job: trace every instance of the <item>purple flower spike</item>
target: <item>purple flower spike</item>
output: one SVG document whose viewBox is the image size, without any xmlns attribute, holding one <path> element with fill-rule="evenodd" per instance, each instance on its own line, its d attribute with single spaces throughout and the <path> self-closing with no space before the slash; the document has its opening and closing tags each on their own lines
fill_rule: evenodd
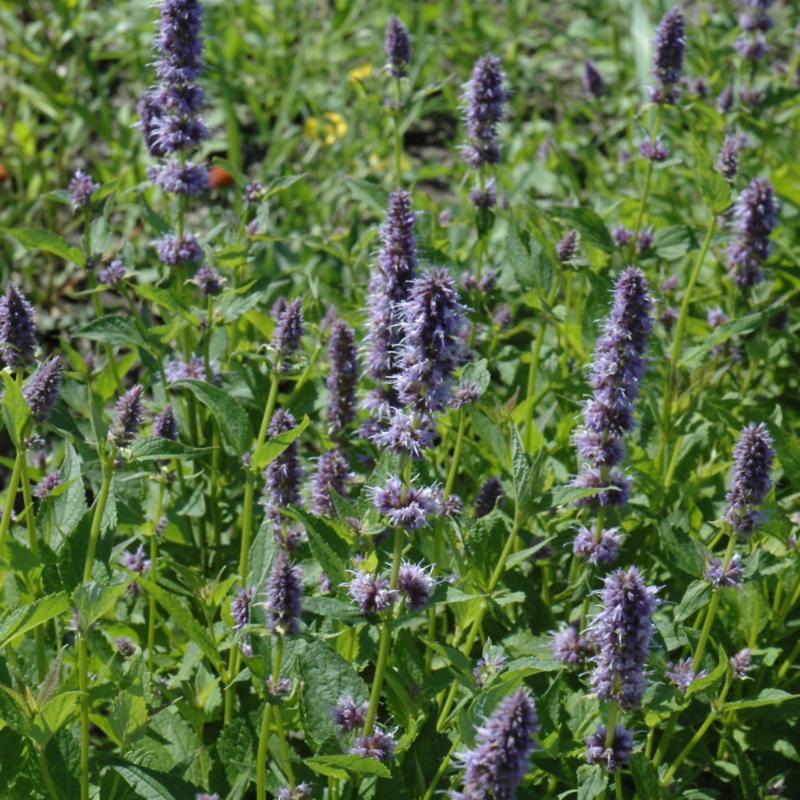
<svg viewBox="0 0 800 800">
<path fill-rule="evenodd" d="M 487 515 L 503 502 L 504 494 L 502 483 L 499 477 L 494 476 L 487 479 L 481 486 L 475 499 L 474 508 L 474 513 L 476 518 L 480 518 Z"/>
<path fill-rule="evenodd" d="M 202 258 L 202 249 L 196 237 L 191 234 L 184 234 L 181 238 L 168 233 L 156 242 L 156 248 L 160 261 L 166 265 L 173 266 L 188 262 L 200 262 Z"/>
<path fill-rule="evenodd" d="M 311 493 L 311 507 L 315 514 L 331 516 L 335 513 L 335 508 L 332 498 L 334 492 L 338 495 L 345 495 L 346 486 L 353 476 L 349 471 L 347 461 L 338 449 L 326 452 L 319 459 L 317 471 L 312 478 Z"/>
<path fill-rule="evenodd" d="M 143 575 L 150 570 L 152 564 L 150 560 L 145 558 L 144 546 L 140 545 L 135 552 L 126 551 L 122 556 L 120 562 L 122 566 L 134 573 L 139 575 Z"/>
<path fill-rule="evenodd" d="M 770 473 L 774 458 L 773 443 L 765 423 L 748 425 L 743 431 L 734 450 L 734 465 L 730 489 L 726 497 L 725 519 L 736 532 L 748 535 L 753 532 L 761 521 L 762 515 L 758 509 L 764 502 L 771 486 Z"/>
<path fill-rule="evenodd" d="M 386 65 L 391 76 L 397 78 L 405 76 L 407 72 L 407 67 L 411 59 L 410 40 L 408 30 L 398 17 L 393 15 L 390 19 L 386 29 L 385 38 Z"/>
<path fill-rule="evenodd" d="M 431 447 L 435 440 L 435 428 L 431 417 L 426 414 L 410 413 L 393 408 L 389 413 L 387 418 L 380 420 L 383 424 L 373 431 L 368 431 L 368 437 L 376 446 L 388 449 L 392 452 L 400 454 L 406 453 L 416 460 L 422 456 L 423 451 Z"/>
<path fill-rule="evenodd" d="M 585 738 L 587 749 L 586 756 L 588 764 L 601 764 L 612 773 L 619 768 L 624 768 L 628 766 L 630 756 L 633 749 L 633 741 L 630 733 L 621 725 L 615 728 L 613 739 L 610 747 L 606 747 L 607 729 L 604 725 L 600 725 L 595 733 Z"/>
<path fill-rule="evenodd" d="M 428 413 L 444 410 L 450 404 L 452 376 L 457 366 L 462 362 L 464 353 L 461 338 L 466 326 L 465 316 L 454 282 L 445 269 L 427 271 L 413 282 L 407 300 L 401 304 L 401 328 L 403 336 L 398 363 L 398 372 L 394 383 L 399 401 Z"/>
<path fill-rule="evenodd" d="M 556 659 L 561 663 L 568 666 L 573 666 L 582 662 L 586 655 L 588 650 L 586 641 L 581 637 L 577 625 L 570 625 L 553 635 L 553 653 Z"/>
<path fill-rule="evenodd" d="M 664 103 L 674 102 L 676 95 L 675 85 L 679 83 L 681 78 L 686 41 L 685 36 L 685 20 L 680 8 L 676 6 L 665 14 L 658 26 L 655 37 L 654 46 L 653 75 L 659 85 L 655 91 L 653 98 L 655 102 Z"/>
<path fill-rule="evenodd" d="M 272 346 L 275 352 L 276 363 L 279 365 L 292 358 L 300 346 L 300 341 L 304 331 L 301 299 L 297 298 L 286 306 L 278 318 L 272 339 Z"/>
<path fill-rule="evenodd" d="M 507 658 L 497 653 L 496 655 L 488 656 L 479 660 L 472 672 L 476 687 L 481 688 L 485 686 L 496 676 L 500 674 L 505 670 L 507 663 Z"/>
<path fill-rule="evenodd" d="M 267 582 L 266 595 L 266 606 L 268 614 L 268 627 L 271 632 L 286 636 L 296 634 L 299 628 L 299 621 L 301 610 L 303 589 L 302 585 L 303 575 L 301 568 L 291 562 L 284 550 L 280 550 L 275 560 Z"/>
<path fill-rule="evenodd" d="M 245 589 L 240 587 L 231 602 L 231 614 L 234 620 L 234 630 L 239 631 L 243 629 L 250 621 L 250 610 L 252 602 L 255 596 L 255 589 L 252 587 Z"/>
<path fill-rule="evenodd" d="M 395 353 L 400 341 L 399 328 L 399 303 L 407 299 L 410 283 L 416 275 L 417 251 L 414 230 L 416 216 L 411 207 L 411 196 L 407 191 L 397 190 L 390 195 L 386 218 L 380 230 L 381 249 L 369 283 L 369 328 L 367 336 L 367 373 L 374 381 L 384 381 L 395 372 Z"/>
<path fill-rule="evenodd" d="M 534 748 L 533 736 L 539 728 L 535 707 L 525 691 L 520 690 L 504 700 L 484 725 L 477 729 L 476 747 L 462 756 L 465 766 L 463 792 L 453 795 L 461 800 L 515 800 L 517 787 L 529 768 L 529 757 Z"/>
<path fill-rule="evenodd" d="M 602 700 L 619 702 L 623 709 L 638 709 L 645 689 L 644 666 L 648 653 L 652 632 L 652 616 L 657 606 L 656 593 L 658 589 L 646 585 L 635 567 L 630 567 L 627 571 L 619 569 L 610 574 L 605 580 L 601 596 L 603 608 L 593 621 L 591 627 L 591 637 L 598 647 L 590 680 L 592 691 Z"/>
<path fill-rule="evenodd" d="M 504 86 L 505 77 L 500 59 L 492 55 L 487 55 L 478 60 L 475 65 L 463 97 L 465 105 L 465 123 L 466 133 L 470 143 L 463 148 L 462 155 L 468 166 L 478 170 L 483 164 L 497 164 L 500 159 L 500 149 L 497 133 L 498 124 L 503 119 L 506 94 Z"/>
<path fill-rule="evenodd" d="M 622 248 L 627 246 L 631 241 L 633 237 L 633 232 L 622 226 L 616 226 L 612 231 L 612 237 L 617 247 Z"/>
<path fill-rule="evenodd" d="M 620 543 L 617 527 L 600 531 L 599 536 L 585 527 L 581 527 L 573 542 L 573 552 L 578 556 L 594 566 L 611 564 L 615 561 L 618 555 Z"/>
<path fill-rule="evenodd" d="M 659 136 L 655 141 L 648 139 L 642 142 L 639 148 L 640 154 L 644 159 L 658 163 L 666 161 L 670 154 L 669 150 Z"/>
<path fill-rule="evenodd" d="M 347 585 L 347 590 L 350 597 L 358 606 L 362 614 L 366 616 L 371 616 L 388 609 L 393 605 L 397 595 L 397 591 L 391 589 L 387 578 L 357 571 L 352 573 L 353 577 Z"/>
<path fill-rule="evenodd" d="M 178 423 L 173 409 L 171 405 L 167 405 L 153 420 L 153 435 L 176 442 L 178 436 Z"/>
<path fill-rule="evenodd" d="M 427 606 L 436 584 L 429 571 L 418 565 L 407 562 L 403 562 L 400 568 L 398 578 L 398 588 L 405 600 L 406 606 L 409 611 L 419 611 Z"/>
<path fill-rule="evenodd" d="M 431 487 L 416 488 L 412 486 L 404 487 L 399 477 L 391 475 L 383 487 L 373 488 L 372 492 L 375 506 L 381 514 L 387 517 L 392 526 L 402 528 L 409 532 L 425 526 L 428 522 L 428 517 L 441 514 L 442 509 L 438 491 Z"/>
<path fill-rule="evenodd" d="M 715 164 L 715 168 L 727 181 L 731 182 L 736 177 L 739 167 L 739 152 L 742 146 L 741 137 L 727 135 L 720 150 L 717 160 Z"/>
<path fill-rule="evenodd" d="M 577 230 L 571 228 L 556 245 L 556 253 L 558 258 L 561 263 L 569 263 L 573 261 L 578 254 L 580 245 L 580 235 Z"/>
<path fill-rule="evenodd" d="M 652 325 L 651 313 L 652 303 L 644 273 L 633 267 L 628 267 L 616 282 L 611 311 L 595 347 L 594 360 L 590 370 L 590 383 L 594 395 L 585 408 L 583 426 L 577 438 L 577 446 L 584 463 L 575 485 L 587 488 L 616 488 L 618 491 L 606 491 L 583 499 L 585 505 L 596 506 L 626 503 L 629 483 L 615 468 L 624 458 L 623 435 L 633 428 L 633 409 L 645 367 L 645 354 Z"/>
<path fill-rule="evenodd" d="M 734 679 L 741 680 L 746 679 L 747 675 L 751 668 L 752 664 L 752 657 L 749 648 L 744 648 L 729 659 L 729 662 Z"/>
<path fill-rule="evenodd" d="M 44 499 L 50 496 L 55 489 L 61 485 L 62 481 L 59 470 L 55 470 L 41 480 L 33 489 L 33 495 L 40 499 Z"/>
<path fill-rule="evenodd" d="M 734 552 L 727 567 L 724 565 L 722 560 L 714 557 L 708 559 L 704 572 L 705 579 L 715 588 L 721 588 L 734 587 L 741 584 L 743 574 L 740 554 Z"/>
<path fill-rule="evenodd" d="M 287 788 L 285 787 L 280 789 L 277 796 L 277 800 L 311 800 L 312 794 L 312 788 L 310 784 L 303 782 L 304 783 L 297 784 L 294 789 Z"/>
<path fill-rule="evenodd" d="M 368 708 L 368 703 L 357 704 L 351 696 L 346 696 L 339 699 L 334 710 L 334 722 L 339 728 L 342 734 L 350 733 L 355 730 L 362 728 L 365 722 Z"/>
<path fill-rule="evenodd" d="M 159 33 L 157 43 L 160 57 L 156 64 L 156 71 L 160 79 L 173 84 L 190 83 L 198 78 L 203 68 L 202 53 L 203 44 L 201 34 L 203 9 L 200 0 L 163 0 L 161 7 Z"/>
<path fill-rule="evenodd" d="M 341 432 L 356 417 L 356 390 L 358 379 L 358 365 L 354 330 L 342 321 L 338 319 L 331 327 L 329 347 L 329 372 L 326 383 L 328 390 L 328 428 L 333 433 Z"/>
<path fill-rule="evenodd" d="M 605 83 L 596 65 L 591 60 L 587 60 L 584 65 L 582 80 L 583 89 L 588 97 L 593 100 L 599 100 L 605 93 Z"/>
<path fill-rule="evenodd" d="M 284 451 L 269 463 L 264 473 L 265 481 L 264 487 L 265 503 L 265 510 L 278 528 L 285 522 L 284 510 L 293 505 L 300 506 L 300 485 L 304 474 L 298 459 L 297 441 L 290 444 Z M 296 427 L 296 422 L 292 413 L 278 408 L 273 415 L 269 428 L 269 434 L 272 439 Z"/>
<path fill-rule="evenodd" d="M 123 262 L 119 259 L 115 259 L 105 268 L 99 272 L 99 279 L 101 283 L 114 287 L 118 286 L 124 279 L 127 274 L 127 270 Z"/>
<path fill-rule="evenodd" d="M 136 385 L 125 393 L 119 400 L 117 404 L 115 418 L 108 432 L 108 440 L 115 447 L 124 447 L 130 444 L 136 435 L 142 422 L 142 401 L 143 389 L 142 385 Z"/>
<path fill-rule="evenodd" d="M 692 667 L 692 659 L 688 658 L 677 662 L 668 664 L 665 676 L 670 683 L 675 687 L 681 695 L 685 695 L 688 690 L 694 682 L 706 676 L 706 672 L 702 670 L 696 674 Z"/>
<path fill-rule="evenodd" d="M 727 114 L 732 110 L 735 98 L 734 95 L 734 89 L 732 84 L 728 84 L 720 93 L 717 99 L 716 105 L 717 111 L 721 114 Z"/>
<path fill-rule="evenodd" d="M 372 758 L 383 763 L 391 761 L 396 747 L 396 741 L 392 735 L 383 731 L 377 730 L 369 736 L 359 736 L 349 751 L 350 755 L 359 756 L 363 758 Z"/>
<path fill-rule="evenodd" d="M 35 421 L 41 423 L 48 419 L 57 401 L 63 372 L 63 365 L 61 360 L 58 356 L 54 356 L 41 365 L 29 381 L 23 392 L 24 397 L 30 407 L 32 415 Z"/>
<path fill-rule="evenodd" d="M 734 207 L 734 227 L 736 235 L 728 250 L 728 265 L 735 284 L 741 288 L 755 286 L 763 280 L 761 266 L 768 257 L 771 249 L 769 237 L 776 225 L 779 207 L 774 190 L 769 181 L 762 179 L 754 179 L 740 194 Z"/>
<path fill-rule="evenodd" d="M 80 170 L 77 170 L 70 181 L 68 189 L 71 206 L 74 213 L 87 207 L 91 201 L 92 196 L 101 186 L 94 182 L 89 175 Z"/>
<path fill-rule="evenodd" d="M 34 319 L 33 308 L 25 296 L 12 285 L 8 283 L 4 297 L 0 297 L 0 357 L 10 367 L 18 369 L 33 361 L 36 344 L 36 330 Z"/>
<path fill-rule="evenodd" d="M 199 286 L 206 297 L 218 295 L 222 290 L 223 279 L 219 272 L 215 269 L 203 264 L 197 272 L 194 279 Z"/>
</svg>

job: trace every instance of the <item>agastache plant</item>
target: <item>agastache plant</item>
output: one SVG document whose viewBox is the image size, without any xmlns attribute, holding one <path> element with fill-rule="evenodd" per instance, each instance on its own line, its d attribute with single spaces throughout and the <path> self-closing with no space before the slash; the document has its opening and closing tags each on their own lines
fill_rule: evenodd
<svg viewBox="0 0 800 800">
<path fill-rule="evenodd" d="M 758 285 L 763 279 L 762 265 L 768 257 L 771 249 L 769 238 L 777 223 L 778 204 L 772 185 L 766 179 L 754 179 L 740 194 L 734 207 L 733 222 L 735 237 L 728 250 L 728 265 L 734 283 L 742 289 Z"/>
</svg>

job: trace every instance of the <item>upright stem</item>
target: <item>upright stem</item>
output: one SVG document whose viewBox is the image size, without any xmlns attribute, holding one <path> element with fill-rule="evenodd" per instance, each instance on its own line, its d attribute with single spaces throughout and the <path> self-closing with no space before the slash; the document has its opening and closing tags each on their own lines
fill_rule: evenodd
<svg viewBox="0 0 800 800">
<path fill-rule="evenodd" d="M 13 513 L 22 465 L 22 460 L 24 457 L 24 450 L 21 444 L 17 451 L 14 465 L 12 473 L 7 489 L 5 505 L 3 510 L 2 519 L 0 519 L 0 543 L 1 545 L 9 528 Z"/>
<path fill-rule="evenodd" d="M 667 384 L 663 396 L 662 419 L 659 447 L 657 458 L 657 473 L 662 476 L 667 445 L 669 439 L 673 401 L 677 381 L 678 363 L 688 318 L 688 313 L 693 291 L 709 249 L 716 226 L 716 216 L 712 215 L 701 250 L 691 273 L 682 302 L 675 330 L 675 334 L 671 350 Z"/>
<path fill-rule="evenodd" d="M 401 83 L 399 78 L 394 78 L 395 92 L 395 99 L 396 103 L 393 115 L 394 150 L 395 160 L 396 188 L 402 186 L 402 138 L 400 128 L 401 90 Z"/>
<path fill-rule="evenodd" d="M 112 448 L 103 461 L 102 467 L 103 475 L 100 493 L 97 500 L 90 530 L 87 552 L 83 574 L 83 582 L 88 583 L 91 579 L 94 557 L 102 523 L 102 519 L 109 494 L 113 473 L 113 464 L 116 454 L 116 448 Z"/>
<path fill-rule="evenodd" d="M 20 445 L 21 456 L 20 460 L 20 471 L 23 495 L 25 506 L 25 514 L 29 545 L 30 550 L 34 560 L 38 560 L 39 552 L 33 505 L 24 446 Z M 34 632 L 35 638 L 37 671 L 40 682 L 47 674 L 47 662 L 44 635 L 45 631 L 43 626 L 37 626 Z M 37 581 L 36 592 L 41 588 L 41 582 Z"/>
<path fill-rule="evenodd" d="M 239 570 L 239 575 L 242 580 L 246 580 L 248 568 L 249 551 L 253 525 L 253 510 L 255 486 L 255 471 L 250 467 L 247 472 L 242 511 L 242 535 L 240 547 Z M 271 377 L 270 390 L 253 452 L 254 455 L 265 440 L 277 399 L 279 378 L 277 370 L 273 370 Z M 235 693 L 235 686 L 233 682 L 237 674 L 240 660 L 240 650 L 236 647 L 232 647 L 230 652 L 228 668 L 228 675 L 231 682 L 225 690 L 224 715 L 224 722 L 229 723 L 233 717 Z"/>
<path fill-rule="evenodd" d="M 369 736 L 373 731 L 378 709 L 379 702 L 390 649 L 391 635 L 391 619 L 387 619 L 383 624 L 381 630 L 376 668 L 372 686 L 370 698 L 363 731 L 364 736 Z M 395 530 L 394 547 L 390 581 L 390 589 L 395 590 L 398 584 L 398 578 L 405 534 L 403 530 L 399 528 Z"/>
<path fill-rule="evenodd" d="M 648 159 L 647 161 L 644 185 L 638 213 L 630 246 L 630 252 L 631 258 L 635 251 L 637 244 L 638 235 L 641 229 L 643 219 L 649 196 L 651 186 L 653 166 L 653 161 Z M 660 127 L 661 117 L 660 106 L 656 108 L 656 113 L 653 130 L 651 136 L 651 141 L 655 143 Z"/>
<path fill-rule="evenodd" d="M 457 436 L 452 458 L 445 485 L 444 492 L 444 496 L 448 497 L 452 492 L 457 474 L 458 466 L 462 449 L 464 435 L 466 424 L 466 413 L 463 405 L 459 410 Z"/>
<path fill-rule="evenodd" d="M 266 800 L 266 764 L 272 709 L 272 704 L 267 696 L 260 728 L 256 767 L 257 800 Z M 280 671 L 284 647 L 284 636 L 279 635 L 276 642 L 272 676 L 273 683 L 277 683 L 280 677 Z"/>
<path fill-rule="evenodd" d="M 158 529 L 162 511 L 164 487 L 164 480 L 160 479 L 154 520 L 150 540 L 151 580 L 156 585 L 158 578 Z M 147 658 L 148 670 L 152 677 L 154 666 L 155 630 L 157 615 L 156 601 L 152 592 L 149 597 L 148 611 Z"/>
</svg>

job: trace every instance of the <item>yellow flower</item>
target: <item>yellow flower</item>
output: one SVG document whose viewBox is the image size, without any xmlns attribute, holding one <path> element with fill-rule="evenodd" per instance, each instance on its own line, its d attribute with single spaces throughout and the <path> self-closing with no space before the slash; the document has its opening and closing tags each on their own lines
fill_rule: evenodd
<svg viewBox="0 0 800 800">
<path fill-rule="evenodd" d="M 314 117 L 307 117 L 303 123 L 303 131 L 305 136 L 310 139 L 315 140 L 319 138 L 320 124 L 318 119 Z"/>
<path fill-rule="evenodd" d="M 325 112 L 324 117 L 331 123 L 325 126 L 325 142 L 328 146 L 333 144 L 339 139 L 343 139 L 346 135 L 348 130 L 348 126 L 342 115 L 336 112 Z"/>
<path fill-rule="evenodd" d="M 373 68 L 371 64 L 368 63 L 353 69 L 348 73 L 348 78 L 353 81 L 362 82 L 373 74 Z"/>
</svg>

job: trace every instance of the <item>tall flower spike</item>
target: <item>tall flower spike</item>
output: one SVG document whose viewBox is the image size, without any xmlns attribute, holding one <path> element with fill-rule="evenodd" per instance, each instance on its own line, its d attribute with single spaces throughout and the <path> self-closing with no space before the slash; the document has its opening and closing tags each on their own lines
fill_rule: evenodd
<svg viewBox="0 0 800 800">
<path fill-rule="evenodd" d="M 281 549 L 277 555 L 268 579 L 266 604 L 268 615 L 268 625 L 270 632 L 285 635 L 292 635 L 297 633 L 302 603 L 302 586 L 303 574 L 300 567 L 292 563 L 285 551 Z"/>
<path fill-rule="evenodd" d="M 773 441 L 764 422 L 745 427 L 734 450 L 734 464 L 730 490 L 726 497 L 725 519 L 736 532 L 749 535 L 756 529 L 763 515 L 758 509 L 762 505 L 771 486 L 770 473 L 774 457 Z"/>
<path fill-rule="evenodd" d="M 292 357 L 300 347 L 300 340 L 304 332 L 302 308 L 302 300 L 298 298 L 287 305 L 278 318 L 276 326 L 273 332 L 272 345 L 275 352 L 276 361 L 279 365 Z"/>
<path fill-rule="evenodd" d="M 36 344 L 36 330 L 34 319 L 33 308 L 25 296 L 12 285 L 8 283 L 4 297 L 0 297 L 0 356 L 7 365 L 13 368 L 20 368 L 33 361 Z"/>
<path fill-rule="evenodd" d="M 314 475 L 311 482 L 311 506 L 316 515 L 332 515 L 336 512 L 331 493 L 344 495 L 347 483 L 352 477 L 349 471 L 347 461 L 339 450 L 335 449 L 324 453 L 319 459 L 317 471 Z"/>
<path fill-rule="evenodd" d="M 474 506 L 474 513 L 476 518 L 484 517 L 494 510 L 497 505 L 502 503 L 504 498 L 504 493 L 502 483 L 499 477 L 493 476 L 484 481 L 479 490 L 476 496 Z"/>
<path fill-rule="evenodd" d="M 529 768 L 529 757 L 534 748 L 533 736 L 539 728 L 535 707 L 526 692 L 522 689 L 504 700 L 484 725 L 477 730 L 476 747 L 463 756 L 465 767 L 463 791 L 453 796 L 459 800 L 515 800 L 517 787 Z"/>
<path fill-rule="evenodd" d="M 385 39 L 386 65 L 392 77 L 399 78 L 406 75 L 406 69 L 411 59 L 410 40 L 408 30 L 398 17 L 393 15 L 390 19 L 386 29 Z"/>
<path fill-rule="evenodd" d="M 613 739 L 610 747 L 606 747 L 607 729 L 604 725 L 600 725 L 595 733 L 585 738 L 587 748 L 586 757 L 588 764 L 602 764 L 608 771 L 613 772 L 617 769 L 627 767 L 633 748 L 633 740 L 631 735 L 621 724 L 615 728 Z"/>
<path fill-rule="evenodd" d="M 605 93 L 605 86 L 604 81 L 596 65 L 591 60 L 587 60 L 584 65 L 582 83 L 584 90 L 589 97 L 594 100 L 600 99 Z"/>
<path fill-rule="evenodd" d="M 73 212 L 77 212 L 88 206 L 95 191 L 99 189 L 100 185 L 94 182 L 89 175 L 79 169 L 74 174 L 69 184 L 68 189 L 71 205 Z"/>
<path fill-rule="evenodd" d="M 300 502 L 300 484 L 304 473 L 298 461 L 297 444 L 295 440 L 285 450 L 268 464 L 264 474 L 265 509 L 277 527 L 285 521 L 284 510 L 291 505 L 299 506 Z M 273 438 L 287 432 L 296 426 L 295 418 L 291 413 L 283 409 L 276 409 L 269 426 L 269 435 Z"/>
<path fill-rule="evenodd" d="M 358 365 L 354 330 L 342 321 L 338 319 L 331 328 L 329 347 L 329 372 L 326 383 L 328 391 L 328 406 L 327 413 L 329 430 L 334 433 L 341 432 L 356 416 L 356 390 L 358 379 Z"/>
<path fill-rule="evenodd" d="M 116 447 L 123 447 L 129 445 L 137 434 L 142 421 L 142 401 L 143 389 L 142 385 L 136 385 L 125 393 L 119 400 L 117 404 L 115 418 L 108 432 L 108 440 Z"/>
<path fill-rule="evenodd" d="M 652 303 L 645 275 L 638 268 L 628 267 L 615 284 L 611 311 L 596 345 L 590 372 L 590 383 L 594 395 L 584 409 L 584 423 L 577 439 L 578 452 L 584 461 L 576 485 L 588 488 L 614 487 L 615 491 L 604 491 L 584 499 L 585 504 L 595 506 L 624 503 L 627 499 L 628 481 L 616 467 L 624 458 L 623 435 L 633 427 L 633 411 L 645 365 L 644 357 L 652 327 L 651 311 Z"/>
<path fill-rule="evenodd" d="M 171 405 L 167 405 L 153 420 L 153 435 L 169 440 L 176 441 L 178 437 L 178 423 L 173 409 Z"/>
<path fill-rule="evenodd" d="M 403 189 L 390 193 L 386 218 L 380 230 L 381 246 L 376 265 L 370 280 L 369 291 L 369 316 L 367 373 L 374 381 L 383 381 L 393 374 L 396 347 L 399 343 L 398 324 L 398 304 L 407 298 L 409 285 L 416 275 L 417 250 L 414 232 L 416 215 L 411 208 L 411 195 Z"/>
<path fill-rule="evenodd" d="M 656 80 L 659 85 L 653 92 L 653 100 L 658 103 L 673 103 L 677 93 L 676 86 L 681 79 L 686 42 L 685 35 L 685 20 L 682 12 L 677 5 L 665 14 L 658 26 L 655 37 L 654 46 L 653 72 Z"/>
<path fill-rule="evenodd" d="M 505 76 L 500 59 L 492 55 L 487 55 L 477 60 L 463 97 L 465 108 L 464 114 L 466 133 L 470 143 L 462 149 L 462 157 L 469 167 L 478 169 L 485 164 L 497 164 L 500 159 L 500 146 L 498 140 L 497 128 L 504 115 L 504 103 L 506 99 L 506 91 L 504 86 Z"/>
<path fill-rule="evenodd" d="M 602 700 L 618 702 L 624 709 L 635 709 L 640 705 L 645 689 L 644 669 L 652 634 L 652 616 L 657 606 L 656 593 L 658 589 L 646 585 L 635 566 L 626 570 L 618 569 L 606 577 L 601 595 L 603 608 L 592 622 L 590 630 L 592 640 L 598 648 L 598 654 L 593 657 L 594 665 L 590 680 L 592 691 Z"/>
<path fill-rule="evenodd" d="M 41 365 L 29 381 L 23 392 L 24 397 L 30 408 L 34 420 L 40 423 L 46 421 L 56 404 L 62 377 L 63 367 L 61 360 L 58 356 L 54 356 Z"/>
<path fill-rule="evenodd" d="M 761 266 L 768 257 L 771 249 L 769 237 L 776 225 L 779 207 L 772 184 L 764 179 L 754 179 L 740 194 L 734 207 L 734 228 L 737 234 L 728 251 L 728 265 L 735 284 L 742 288 L 756 285 L 763 280 Z"/>
<path fill-rule="evenodd" d="M 445 269 L 434 269 L 426 272 L 414 281 L 409 292 L 409 298 L 401 304 L 401 329 L 403 337 L 398 360 L 398 372 L 394 384 L 399 401 L 428 413 L 442 410 L 450 404 L 452 375 L 464 356 L 462 337 L 466 325 L 465 314 L 454 282 Z"/>
</svg>

